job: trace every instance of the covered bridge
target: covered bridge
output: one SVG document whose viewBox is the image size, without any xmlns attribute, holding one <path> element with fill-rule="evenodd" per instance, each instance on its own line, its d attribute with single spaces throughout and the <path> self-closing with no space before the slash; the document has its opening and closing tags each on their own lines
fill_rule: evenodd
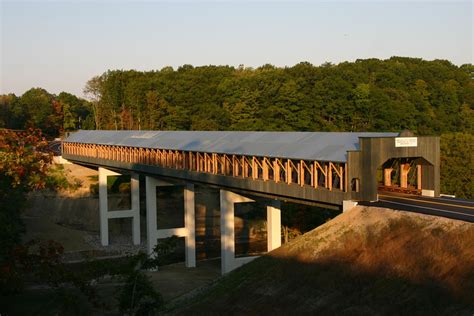
<svg viewBox="0 0 474 316">
<path fill-rule="evenodd" d="M 161 176 L 274 196 L 283 199 L 323 204 L 342 205 L 344 200 L 363 201 L 376 201 L 378 189 L 396 188 L 409 192 L 437 196 L 439 192 L 439 137 L 406 137 L 397 133 L 296 132 L 239 132 L 217 131 L 87 131 L 83 130 L 72 134 L 63 143 L 63 157 L 72 161 L 84 164 L 128 170 Z"/>
<path fill-rule="evenodd" d="M 263 199 L 267 209 L 267 250 L 271 251 L 281 245 L 281 201 L 314 204 L 327 207 L 340 207 L 344 210 L 361 201 L 377 200 L 378 190 L 400 190 L 405 192 L 435 196 L 439 195 L 439 137 L 417 137 L 395 133 L 337 133 L 315 132 L 251 132 L 157 131 L 79 131 L 70 135 L 62 144 L 62 156 L 71 162 L 99 169 L 100 230 L 102 245 L 109 245 L 108 225 L 110 219 L 131 218 L 134 244 L 140 244 L 140 178 L 146 182 L 146 223 L 147 249 L 150 254 L 159 239 L 175 235 L 185 239 L 186 267 L 192 267 L 196 265 L 195 228 L 195 184 L 218 187 L 220 196 L 220 240 L 222 273 L 226 273 L 256 257 L 235 257 L 235 218 L 234 205 Z M 184 191 L 183 226 L 164 229 L 157 229 L 157 187 L 172 186 Z M 108 203 L 107 176 L 130 174 L 131 182 L 131 210 L 110 210 Z"/>
</svg>

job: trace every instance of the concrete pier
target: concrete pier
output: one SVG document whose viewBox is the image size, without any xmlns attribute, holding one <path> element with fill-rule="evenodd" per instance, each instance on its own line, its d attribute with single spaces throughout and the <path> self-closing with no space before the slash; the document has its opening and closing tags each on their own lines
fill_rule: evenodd
<svg viewBox="0 0 474 316">
<path fill-rule="evenodd" d="M 281 246 L 281 204 L 279 200 L 274 200 L 271 204 L 267 206 L 267 251 L 271 251 Z"/>
<path fill-rule="evenodd" d="M 259 256 L 252 256 L 236 258 L 235 255 L 235 203 L 242 203 L 255 202 L 254 200 L 244 196 L 239 195 L 233 192 L 225 190 L 220 190 L 220 207 L 221 217 L 220 221 L 221 233 L 221 271 L 223 275 L 257 258 Z M 267 207 L 267 250 L 271 251 L 281 246 L 281 208 L 279 200 L 273 200 Z"/>
<path fill-rule="evenodd" d="M 132 226 L 133 244 L 138 245 L 140 244 L 140 214 L 139 191 L 139 175 L 135 173 L 131 174 L 131 210 L 108 210 L 107 176 L 119 176 L 122 174 L 100 167 L 99 168 L 99 187 L 100 221 L 100 232 L 101 244 L 105 246 L 109 245 L 109 228 L 108 224 L 109 219 L 118 218 L 132 218 Z"/>
<path fill-rule="evenodd" d="M 185 185 L 184 192 L 184 220 L 185 226 L 181 227 L 165 229 L 157 229 L 157 208 L 156 187 L 171 186 L 175 185 L 152 177 L 146 176 L 146 196 L 147 214 L 146 218 L 147 224 L 147 250 L 148 254 L 152 254 L 153 250 L 157 244 L 157 239 L 167 238 L 172 236 L 185 237 L 185 263 L 186 267 L 196 267 L 195 233 L 195 218 L 194 185 L 189 183 Z"/>
</svg>

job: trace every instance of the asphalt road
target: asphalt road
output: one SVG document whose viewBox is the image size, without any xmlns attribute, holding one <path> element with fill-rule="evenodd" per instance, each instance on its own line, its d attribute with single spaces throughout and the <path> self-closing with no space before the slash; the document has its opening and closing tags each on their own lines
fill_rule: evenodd
<svg viewBox="0 0 474 316">
<path fill-rule="evenodd" d="M 379 201 L 367 203 L 360 203 L 364 205 L 375 206 L 408 211 L 456 219 L 470 222 L 474 222 L 474 201 L 444 197 L 435 198 L 418 196 L 406 194 L 387 192 L 379 192 Z"/>
</svg>

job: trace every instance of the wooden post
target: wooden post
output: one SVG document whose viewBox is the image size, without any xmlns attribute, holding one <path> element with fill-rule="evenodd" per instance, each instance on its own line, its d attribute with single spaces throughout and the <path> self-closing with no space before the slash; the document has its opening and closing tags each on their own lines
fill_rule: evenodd
<svg viewBox="0 0 474 316">
<path fill-rule="evenodd" d="M 314 173 L 314 188 L 318 188 L 319 183 L 318 182 L 318 164 L 315 160 L 313 163 Z"/>
<path fill-rule="evenodd" d="M 236 163 L 236 159 L 235 155 L 232 155 L 232 176 L 237 177 L 238 175 L 238 171 Z"/>
<path fill-rule="evenodd" d="M 256 162 L 256 159 L 254 155 L 252 158 L 252 179 L 254 179 L 254 180 L 258 178 L 258 170 Z"/>
<path fill-rule="evenodd" d="M 212 165 L 212 160 L 213 160 L 211 155 L 207 154 L 207 172 L 211 173 L 213 172 Z"/>
<path fill-rule="evenodd" d="M 345 192 L 348 192 L 348 165 L 346 162 L 344 168 L 345 184 Z"/>
<path fill-rule="evenodd" d="M 273 172 L 274 174 L 273 178 L 276 183 L 280 182 L 280 167 L 277 160 L 279 159 L 277 158 L 276 157 L 273 161 Z"/>
<path fill-rule="evenodd" d="M 197 152 L 196 155 L 196 170 L 197 172 L 201 172 L 201 154 Z"/>
<path fill-rule="evenodd" d="M 339 166 L 339 176 L 340 180 L 339 187 L 340 190 L 343 191 L 344 185 L 344 181 L 343 174 L 344 170 L 342 166 Z"/>
<path fill-rule="evenodd" d="M 304 161 L 302 160 L 300 160 L 299 167 L 299 182 L 300 186 L 304 186 L 305 184 L 305 176 Z"/>
<path fill-rule="evenodd" d="M 332 191 L 332 183 L 333 185 L 332 180 L 333 180 L 332 177 L 332 169 L 330 164 L 329 168 L 328 181 L 329 190 Z"/>
<path fill-rule="evenodd" d="M 287 159 L 286 166 L 286 176 L 287 184 L 291 184 L 292 182 L 292 171 L 291 160 L 289 159 Z"/>
<path fill-rule="evenodd" d="M 385 168 L 384 171 L 384 186 L 391 186 L 391 176 L 393 168 Z"/>
<path fill-rule="evenodd" d="M 417 164 L 417 190 L 422 190 L 422 166 L 421 164 Z"/>
<path fill-rule="evenodd" d="M 407 188 L 408 186 L 408 174 L 410 167 L 410 165 L 408 164 L 400 164 L 400 187 L 403 188 Z"/>
<path fill-rule="evenodd" d="M 207 162 L 206 158 L 204 154 L 201 155 L 200 168 L 200 172 L 206 172 L 206 168 Z"/>
<path fill-rule="evenodd" d="M 225 174 L 228 175 L 232 175 L 231 170 L 231 166 L 232 162 L 227 154 L 226 156 L 225 154 L 225 161 L 226 163 L 225 168 L 226 166 L 225 170 Z"/>
<path fill-rule="evenodd" d="M 269 178 L 268 167 L 267 158 L 263 158 L 262 163 L 263 168 L 262 169 L 262 176 L 264 181 L 267 181 Z"/>
<path fill-rule="evenodd" d="M 214 152 L 212 155 L 212 172 L 213 174 L 217 174 L 217 166 L 218 168 L 217 163 L 216 155 Z"/>
</svg>

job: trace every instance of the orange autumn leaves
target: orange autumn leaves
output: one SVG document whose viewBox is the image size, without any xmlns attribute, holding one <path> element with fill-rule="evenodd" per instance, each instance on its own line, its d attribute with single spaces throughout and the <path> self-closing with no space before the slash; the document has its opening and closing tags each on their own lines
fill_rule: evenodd
<svg viewBox="0 0 474 316">
<path fill-rule="evenodd" d="M 0 174 L 2 185 L 10 186 L 12 188 L 22 189 L 28 191 L 42 189 L 47 186 L 47 176 L 48 166 L 52 159 L 52 153 L 48 153 L 47 146 L 47 142 L 43 136 L 41 130 L 32 128 L 25 131 L 0 130 Z"/>
</svg>

